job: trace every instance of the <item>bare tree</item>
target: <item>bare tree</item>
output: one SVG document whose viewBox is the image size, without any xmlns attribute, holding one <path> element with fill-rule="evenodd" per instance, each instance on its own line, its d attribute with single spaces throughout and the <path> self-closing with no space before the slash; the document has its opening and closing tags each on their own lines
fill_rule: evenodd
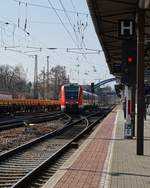
<svg viewBox="0 0 150 188">
<path fill-rule="evenodd" d="M 40 97 L 44 99 L 47 98 L 46 95 L 46 75 L 45 70 L 42 70 L 38 77 L 38 82 L 39 82 L 38 86 L 39 92 Z"/>
<path fill-rule="evenodd" d="M 11 93 L 11 94 L 16 96 L 17 93 L 25 93 L 26 91 L 26 76 L 24 70 L 22 66 L 17 66 L 13 67 L 9 65 L 1 65 L 0 68 L 0 90 L 3 91 Z"/>
<path fill-rule="evenodd" d="M 66 75 L 66 71 L 64 66 L 57 65 L 56 67 L 52 67 L 52 69 L 50 71 L 50 77 L 51 87 L 50 87 L 54 92 L 54 96 L 57 100 L 59 97 L 60 89 L 61 85 L 65 84 L 63 83 L 68 83 L 69 81 Z"/>
<path fill-rule="evenodd" d="M 66 71 L 64 66 L 57 65 L 57 66 L 51 68 L 50 72 L 48 73 L 46 73 L 46 72 L 42 70 L 40 74 L 39 75 L 39 92 L 41 97 L 44 98 L 44 97 L 49 98 L 53 98 L 57 99 L 59 98 L 59 94 L 61 85 L 65 83 L 69 83 L 69 80 L 66 75 Z M 47 85 L 47 80 L 45 79 L 48 79 L 48 83 Z M 47 87 L 49 88 L 46 88 Z"/>
</svg>

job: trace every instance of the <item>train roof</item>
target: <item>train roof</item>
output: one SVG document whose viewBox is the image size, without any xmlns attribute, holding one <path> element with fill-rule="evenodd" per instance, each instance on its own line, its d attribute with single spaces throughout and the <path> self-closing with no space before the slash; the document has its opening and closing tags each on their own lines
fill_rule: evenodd
<svg viewBox="0 0 150 188">
<path fill-rule="evenodd" d="M 77 83 L 68 83 L 70 84 L 66 84 L 62 85 L 65 87 L 66 86 L 79 86 L 79 84 Z"/>
<path fill-rule="evenodd" d="M 93 93 L 83 90 L 84 95 L 85 94 L 89 94 L 89 95 L 93 94 L 93 96 L 99 96 L 97 94 Z"/>
</svg>

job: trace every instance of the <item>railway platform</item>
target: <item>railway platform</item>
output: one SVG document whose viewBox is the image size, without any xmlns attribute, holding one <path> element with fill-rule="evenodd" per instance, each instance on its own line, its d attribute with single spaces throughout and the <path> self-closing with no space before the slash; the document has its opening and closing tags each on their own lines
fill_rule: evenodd
<svg viewBox="0 0 150 188">
<path fill-rule="evenodd" d="M 86 140 L 77 150 L 52 177 L 42 188 L 102 188 L 141 188 L 146 188 L 150 187 L 150 116 L 147 116 L 145 123 L 144 155 L 142 156 L 136 155 L 136 139 L 124 139 L 124 123 L 123 112 L 120 106 L 118 106 L 106 117 L 94 131 Z"/>
</svg>

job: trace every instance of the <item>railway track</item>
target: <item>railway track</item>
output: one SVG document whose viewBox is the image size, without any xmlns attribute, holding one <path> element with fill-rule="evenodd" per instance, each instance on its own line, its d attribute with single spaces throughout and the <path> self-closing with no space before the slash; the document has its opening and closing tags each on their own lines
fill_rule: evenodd
<svg viewBox="0 0 150 188">
<path fill-rule="evenodd" d="M 13 128 L 23 126 L 25 126 L 25 123 L 29 123 L 27 124 L 34 123 L 39 123 L 47 121 L 56 119 L 60 117 L 64 116 L 64 113 L 60 112 L 54 112 L 56 113 L 51 113 L 45 114 L 35 115 L 27 117 L 26 116 L 24 117 L 20 117 L 15 119 L 7 120 L 0 121 L 0 131 Z"/>
<path fill-rule="evenodd" d="M 36 176 L 38 174 L 49 165 L 57 158 L 63 153 L 71 147 L 73 142 L 75 142 L 91 129 L 92 129 L 95 124 L 107 114 L 103 114 L 100 118 L 97 118 L 93 123 L 93 120 L 89 119 L 90 117 L 86 118 L 82 118 L 78 121 L 68 124 L 63 128 L 46 135 L 34 140 L 35 141 L 23 145 L 0 156 L 0 187 L 4 188 L 9 187 L 15 188 L 22 187 L 27 188 L 29 184 Z"/>
<path fill-rule="evenodd" d="M 80 126 L 73 126 L 73 124 L 70 124 L 65 126 L 65 128 L 61 129 L 49 134 L 43 136 L 27 144 L 25 144 L 4 154 L 0 156 L 0 187 L 10 187 L 14 184 L 26 174 L 31 172 L 31 171 L 51 157 L 65 145 L 68 144 L 66 143 L 79 132 L 84 128 Z"/>
<path fill-rule="evenodd" d="M 61 116 L 58 115 L 48 121 L 39 123 L 31 123 L 27 126 L 21 126 L 13 128 L 12 127 L 9 129 L 0 131 L 0 155 L 8 150 L 9 150 L 32 140 L 46 134 L 63 127 L 65 123 L 69 122 L 71 121 L 71 117 L 66 114 L 65 114 Z"/>
</svg>

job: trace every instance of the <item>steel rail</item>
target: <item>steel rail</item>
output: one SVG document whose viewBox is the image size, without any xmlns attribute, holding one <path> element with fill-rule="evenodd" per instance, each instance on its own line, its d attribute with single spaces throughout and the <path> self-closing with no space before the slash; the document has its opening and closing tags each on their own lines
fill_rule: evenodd
<svg viewBox="0 0 150 188">
<path fill-rule="evenodd" d="M 80 131 L 81 127 L 80 128 L 75 128 L 72 126 L 82 121 L 84 121 L 84 119 L 81 119 L 77 121 L 72 123 L 67 123 L 64 128 L 62 128 L 51 133 L 34 140 L 34 141 L 28 143 L 18 147 L 14 149 L 4 153 L 5 154 L 0 155 L 0 166 L 1 170 L 0 170 L 2 174 L 6 173 L 7 174 L 12 173 L 13 169 L 15 168 L 18 173 L 19 171 L 21 175 L 20 179 L 22 177 L 25 172 L 22 174 L 22 171 L 24 171 L 23 167 L 22 168 L 19 166 L 22 165 L 24 166 L 28 172 L 32 170 L 30 168 L 32 165 L 34 169 L 35 167 L 35 165 L 38 166 L 34 163 L 38 163 L 46 158 L 49 152 L 51 153 L 52 157 L 57 147 L 59 150 L 64 144 L 68 142 L 68 139 L 70 140 L 71 138 L 66 138 L 66 142 L 64 139 L 64 143 L 62 143 L 59 140 L 60 139 L 62 140 L 61 135 L 71 128 L 72 130 L 73 132 L 75 135 L 78 129 L 78 133 Z M 38 146 L 40 148 L 43 142 L 45 144 L 44 148 L 45 147 L 48 145 L 49 145 L 51 149 L 51 144 L 49 140 L 50 139 L 56 140 L 58 139 L 54 136 L 59 137 L 58 141 L 60 142 L 60 144 L 56 144 L 54 147 L 52 142 L 52 151 L 50 150 L 46 151 L 42 157 L 41 158 L 35 154 L 35 158 L 38 158 L 37 162 L 35 159 L 30 161 L 28 158 L 28 155 L 31 155 L 32 157 L 32 153 L 36 153 L 36 150 L 38 150 Z M 12 181 L 13 182 L 11 186 L 16 182 L 19 177 L 17 179 L 16 173 L 15 175 L 11 180 L 11 177 L 7 176 L 4 178 L 1 177 L 0 182 L 1 183 L 0 186 L 3 187 L 4 187 L 10 183 L 11 185 L 10 181 Z M 20 160 L 22 161 L 21 164 L 20 164 Z M 35 148 L 30 148 L 33 146 Z M 36 144 L 39 144 L 37 147 Z M 28 153 L 27 155 L 26 157 L 26 153 Z M 26 165 L 26 163 L 30 163 Z M 21 171 L 20 172 L 20 167 L 21 169 Z M 73 131 L 73 130 L 77 130 L 75 131 Z M 49 138 L 48 139 L 48 140 L 45 139 Z M 14 162 L 15 160 L 16 162 L 16 163 Z M 9 181 L 6 181 L 8 180 L 9 178 Z M 19 156 L 19 161 L 18 159 Z M 17 170 L 16 168 L 17 165 Z M 2 184 L 4 183 L 5 185 Z M 46 153 L 46 157 L 45 155 Z M 32 163 L 33 161 L 33 165 Z"/>
<path fill-rule="evenodd" d="M 14 120 L 13 118 L 13 120 L 5 121 L 0 122 L 0 131 L 8 129 L 15 128 L 20 126 L 24 126 L 26 121 L 28 124 L 33 123 L 41 123 L 46 121 L 53 120 L 64 115 L 65 114 L 61 112 L 57 112 L 57 113 L 38 115 L 39 116 L 27 117 L 23 118 Z"/>
<path fill-rule="evenodd" d="M 87 120 L 85 121 L 85 117 L 75 122 L 71 123 L 65 125 L 65 127 L 52 132 L 52 133 L 44 135 L 39 138 L 25 144 L 14 149 L 4 153 L 4 154 L 0 155 L 0 167 L 6 174 L 7 170 L 6 172 L 5 170 L 10 167 L 6 165 L 12 164 L 11 165 L 13 164 L 10 171 L 7 172 L 12 173 L 12 169 L 16 168 L 17 165 L 19 167 L 18 172 L 19 174 L 20 166 L 20 162 L 25 159 L 20 157 L 21 156 L 25 157 L 24 156 L 28 148 L 29 149 L 30 148 L 29 152 L 27 152 L 27 155 L 32 156 L 32 152 L 35 152 L 36 148 L 38 148 L 38 146 L 31 149 L 31 147 L 47 139 L 57 139 L 55 136 L 59 138 L 58 139 L 58 141 L 61 139 L 58 149 L 52 147 L 52 151 L 48 149 L 44 155 L 40 160 L 39 160 L 36 156 L 35 158 L 28 162 L 28 156 L 26 160 L 26 162 L 30 164 L 26 166 L 21 164 L 22 168 L 21 168 L 23 172 L 23 167 L 28 168 L 27 173 L 24 177 L 24 175 L 20 175 L 20 180 L 17 181 L 18 178 L 16 177 L 12 180 L 13 182 L 11 186 L 13 188 L 26 187 L 27 183 L 29 183 L 32 179 L 34 177 L 43 169 L 49 164 L 50 164 L 71 147 L 72 147 L 72 143 L 75 142 L 81 138 L 85 134 L 91 130 L 100 120 L 106 116 L 106 113 L 102 115 L 102 116 L 92 123 L 88 124 L 86 122 L 86 126 L 83 127 L 83 124 L 79 129 L 79 126 L 74 127 L 74 125 L 82 121 L 88 122 Z M 67 138 L 63 136 L 64 137 L 61 136 L 63 132 L 64 134 L 68 131 L 67 135 L 66 133 Z M 36 165 L 35 159 L 36 157 L 38 160 L 38 164 L 41 160 L 40 164 Z M 50 155 L 47 159 L 47 154 L 48 152 L 52 152 L 51 157 Z M 73 132 L 73 133 L 72 137 L 69 132 L 71 128 Z M 7 177 L 5 179 L 1 179 L 2 183 L 6 181 Z M 17 159 L 17 163 L 14 164 L 14 161 L 19 157 L 19 160 Z M 11 162 L 11 158 L 14 154 L 14 156 Z M 91 115 L 87 118 L 87 119 L 93 116 Z M 32 166 L 32 170 L 28 167 Z M 65 139 L 63 144 L 63 139 Z M 10 177 L 9 181 L 12 178 Z M 7 183 L 9 184 L 9 182 L 5 182 Z M 50 143 L 49 141 L 46 142 Z M 33 156 L 36 155 L 35 153 Z M 41 155 L 40 152 L 39 155 Z M 108 115 L 108 110 L 107 113 Z M 92 115 L 94 116 L 95 114 Z"/>
<path fill-rule="evenodd" d="M 96 120 L 90 124 L 89 123 L 87 119 L 86 120 L 87 124 L 88 123 L 86 127 L 77 135 L 61 148 L 46 160 L 43 162 L 38 166 L 21 179 L 15 184 L 11 187 L 14 188 L 22 188 L 29 184 L 33 179 L 34 178 L 46 168 L 56 160 L 63 154 L 72 147 L 72 143 L 75 142 L 76 142 L 86 134 L 91 131 L 91 129 L 105 117 L 112 109 L 110 109 L 104 114 Z M 89 115 L 88 118 L 92 117 L 94 115 Z M 95 113 L 94 116 L 96 115 Z M 85 120 L 84 117 L 83 119 Z"/>
</svg>

